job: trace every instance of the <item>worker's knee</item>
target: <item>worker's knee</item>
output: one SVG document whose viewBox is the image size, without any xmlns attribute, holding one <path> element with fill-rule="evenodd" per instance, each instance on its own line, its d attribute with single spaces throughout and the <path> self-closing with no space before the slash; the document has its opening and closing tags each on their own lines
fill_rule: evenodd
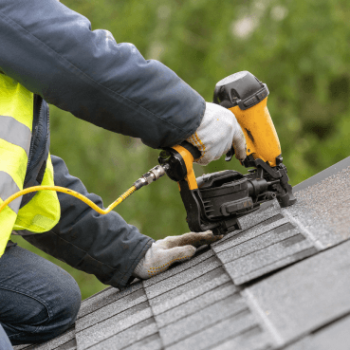
<svg viewBox="0 0 350 350">
<path fill-rule="evenodd" d="M 79 287 L 77 283 L 72 276 L 62 269 L 55 265 L 55 275 L 50 275 L 50 286 L 46 285 L 46 295 L 44 300 L 48 317 L 45 322 L 41 323 L 40 332 L 44 334 L 48 333 L 57 336 L 69 328 L 75 322 L 81 303 L 81 295 Z"/>
<path fill-rule="evenodd" d="M 80 308 L 81 300 L 81 295 L 80 290 L 75 280 L 68 273 L 63 282 L 62 279 L 59 284 L 59 288 L 52 293 L 52 297 L 50 297 L 48 312 L 49 316 L 45 322 L 38 327 L 36 336 L 34 333 L 34 339 L 30 338 L 30 343 L 39 343 L 47 341 L 60 335 L 70 328 L 74 323 Z"/>
<path fill-rule="evenodd" d="M 28 343 L 42 343 L 58 336 L 67 330 L 75 322 L 81 303 L 81 297 L 80 290 L 75 280 L 66 272 L 58 268 L 56 276 L 51 276 L 51 282 L 50 287 L 45 286 L 45 292 L 39 297 L 36 295 L 25 295 L 11 291 L 2 291 L 2 293 L 10 302 L 20 306 L 12 316 L 6 318 L 0 317 L 1 322 L 13 345 Z M 7 293 L 11 295 L 4 295 Z"/>
<path fill-rule="evenodd" d="M 81 297 L 79 288 L 73 277 L 61 268 L 47 260 L 17 246 L 7 250 L 0 260 L 0 322 L 13 344 L 38 343 L 46 341 L 59 335 L 68 329 L 75 321 L 80 307 Z"/>
<path fill-rule="evenodd" d="M 79 287 L 75 280 L 71 276 L 67 274 L 63 285 L 61 282 L 60 294 L 55 301 L 55 305 L 53 305 L 53 309 L 55 313 L 52 318 L 53 325 L 56 327 L 56 332 L 62 333 L 64 331 L 74 324 L 81 305 L 81 295 Z"/>
</svg>

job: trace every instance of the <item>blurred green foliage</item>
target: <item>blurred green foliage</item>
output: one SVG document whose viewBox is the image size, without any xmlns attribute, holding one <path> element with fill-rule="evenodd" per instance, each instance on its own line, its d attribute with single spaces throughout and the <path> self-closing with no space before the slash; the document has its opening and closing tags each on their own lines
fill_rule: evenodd
<svg viewBox="0 0 350 350">
<path fill-rule="evenodd" d="M 158 59 L 175 71 L 178 75 L 201 94 L 207 101 L 211 101 L 214 87 L 217 81 L 237 71 L 248 70 L 269 86 L 270 92 L 268 106 L 278 133 L 292 186 L 300 182 L 349 155 L 350 121 L 350 51 L 348 47 L 350 36 L 350 4 L 348 0 L 220 0 L 170 0 L 164 1 L 118 0 L 61 0 L 65 5 L 89 18 L 93 29 L 103 28 L 112 32 L 117 42 L 133 42 L 146 59 Z M 64 158 L 72 174 L 81 178 L 90 192 L 100 194 L 106 206 L 132 184 L 134 180 L 157 163 L 158 151 L 143 146 L 139 140 L 111 133 L 77 119 L 51 105 L 51 152 Z M 165 178 L 136 193 L 118 208 L 119 213 L 130 223 L 136 226 L 145 234 L 157 239 L 170 235 L 177 235 L 188 231 L 185 219 L 185 212 L 175 183 Z M 84 298 L 105 287 L 95 278 L 56 261 L 76 278 L 81 287 Z M 229 163 L 219 160 L 204 168 L 196 166 L 196 174 L 232 168 L 245 172 L 236 160 Z M 20 245 L 39 252 L 20 239 Z"/>
</svg>

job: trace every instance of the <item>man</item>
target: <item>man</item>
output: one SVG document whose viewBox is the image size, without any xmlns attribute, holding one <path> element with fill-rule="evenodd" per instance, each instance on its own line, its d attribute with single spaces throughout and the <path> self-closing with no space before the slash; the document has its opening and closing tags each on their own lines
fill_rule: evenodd
<svg viewBox="0 0 350 350">
<path fill-rule="evenodd" d="M 146 61 L 132 44 L 117 44 L 109 32 L 102 30 L 91 31 L 88 20 L 55 0 L 0 0 L 0 198 L 4 200 L 19 189 L 39 184 L 54 184 L 72 189 L 85 195 L 101 207 L 102 199 L 87 192 L 80 180 L 70 175 L 63 160 L 49 154 L 48 102 L 82 119 L 114 132 L 141 138 L 144 144 L 154 148 L 162 148 L 175 145 L 185 140 L 196 146 L 202 153 L 197 163 L 205 165 L 228 151 L 233 143 L 238 158 L 243 160 L 245 156 L 245 141 L 242 131 L 232 113 L 219 106 L 208 103 L 169 69 L 157 61 Z M 116 212 L 101 216 L 73 197 L 49 191 L 43 191 L 33 195 L 27 195 L 15 202 L 0 214 L 0 349 L 10 349 L 9 339 L 13 345 L 46 341 L 64 332 L 74 321 L 80 306 L 80 292 L 74 280 L 63 270 L 30 252 L 7 242 L 13 228 L 35 246 L 79 269 L 93 274 L 105 284 L 123 289 L 135 277 L 144 279 L 165 270 L 174 262 L 188 259 L 195 253 L 196 247 L 217 240 L 210 231 L 166 238 L 155 242 L 124 221 Z"/>
</svg>

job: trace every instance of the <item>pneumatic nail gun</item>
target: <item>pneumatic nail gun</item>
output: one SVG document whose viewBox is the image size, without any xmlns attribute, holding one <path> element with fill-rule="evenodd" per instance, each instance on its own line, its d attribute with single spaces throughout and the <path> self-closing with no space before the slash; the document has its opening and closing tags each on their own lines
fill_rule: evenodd
<svg viewBox="0 0 350 350">
<path fill-rule="evenodd" d="M 173 180 L 178 182 L 181 197 L 187 213 L 187 220 L 190 230 L 196 232 L 211 230 L 216 234 L 223 234 L 240 228 L 238 218 L 260 209 L 261 204 L 276 198 L 281 207 L 288 207 L 296 202 L 288 177 L 286 168 L 282 161 L 280 142 L 267 107 L 267 99 L 269 92 L 267 85 L 261 82 L 253 75 L 247 71 L 242 71 L 229 76 L 216 84 L 214 95 L 214 102 L 230 110 L 236 117 L 244 133 L 247 145 L 246 158 L 242 164 L 249 169 L 247 174 L 242 174 L 234 170 L 228 170 L 207 174 L 196 179 L 193 169 L 193 161 L 201 156 L 197 148 L 186 142 L 162 151 L 158 159 L 166 174 Z M 234 154 L 233 147 L 225 157 L 228 162 Z"/>
</svg>

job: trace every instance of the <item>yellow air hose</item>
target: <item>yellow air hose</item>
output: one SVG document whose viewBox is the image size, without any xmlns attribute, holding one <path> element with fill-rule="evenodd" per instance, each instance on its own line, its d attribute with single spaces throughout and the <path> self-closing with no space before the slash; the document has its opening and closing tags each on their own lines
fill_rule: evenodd
<svg viewBox="0 0 350 350">
<path fill-rule="evenodd" d="M 45 190 L 52 190 L 58 192 L 62 192 L 77 198 L 85 203 L 98 213 L 104 215 L 110 212 L 118 205 L 122 202 L 134 192 L 138 189 L 134 186 L 133 186 L 126 191 L 105 209 L 100 208 L 93 202 L 85 196 L 73 190 L 58 186 L 34 186 L 17 192 L 5 200 L 0 206 L 0 212 L 11 202 L 17 198 L 26 194 L 33 192 Z"/>
<path fill-rule="evenodd" d="M 168 166 L 162 166 L 158 165 L 151 169 L 135 182 L 133 186 L 131 187 L 119 197 L 105 209 L 100 208 L 93 202 L 85 196 L 73 190 L 58 186 L 35 186 L 19 191 L 12 195 L 3 202 L 0 206 L 0 212 L 10 203 L 17 198 L 26 194 L 33 192 L 47 190 L 52 190 L 58 192 L 62 192 L 77 198 L 85 203 L 98 213 L 102 215 L 108 214 L 110 212 L 117 206 L 133 193 L 140 188 L 149 184 L 163 176 Z"/>
</svg>

